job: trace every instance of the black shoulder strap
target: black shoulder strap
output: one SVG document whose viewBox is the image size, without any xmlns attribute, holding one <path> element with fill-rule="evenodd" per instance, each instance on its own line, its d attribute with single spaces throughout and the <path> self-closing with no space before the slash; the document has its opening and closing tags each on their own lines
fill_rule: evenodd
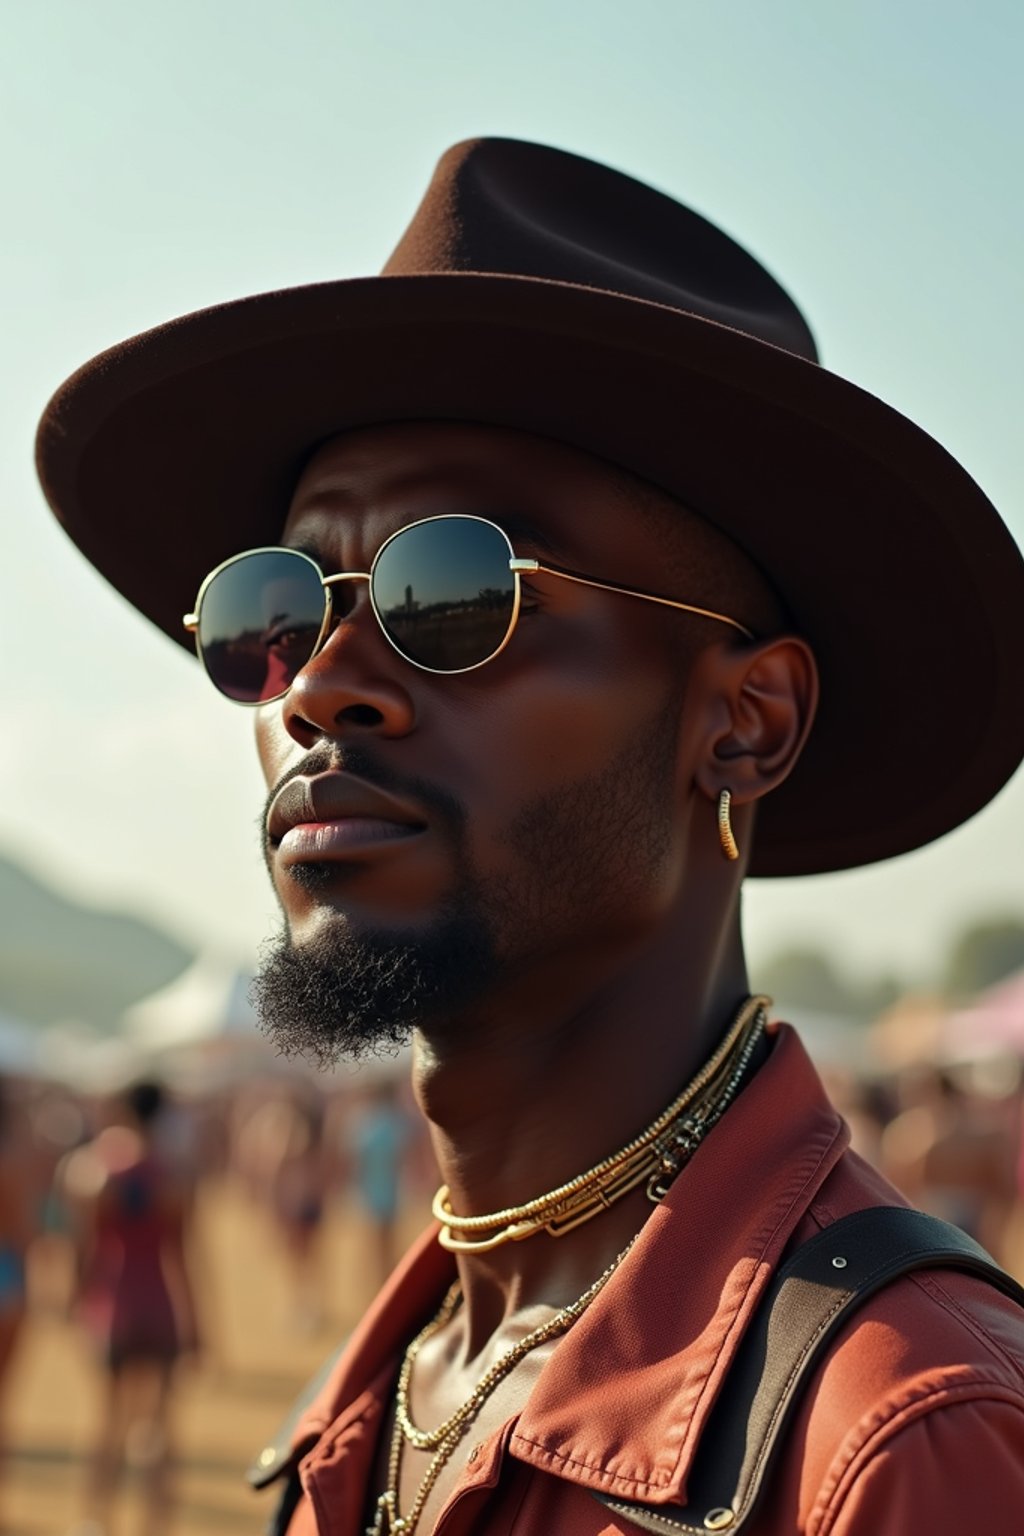
<svg viewBox="0 0 1024 1536">
<path fill-rule="evenodd" d="M 784 1429 L 829 1339 L 863 1302 L 896 1277 L 913 1270 L 948 1267 L 978 1275 L 1024 1307 L 1024 1289 L 998 1266 L 980 1245 L 956 1227 L 918 1211 L 879 1206 L 842 1218 L 802 1245 L 778 1271 L 743 1338 L 701 1440 L 689 1484 L 686 1508 L 656 1509 L 597 1496 L 642 1529 L 669 1535 L 726 1531 L 735 1536 L 745 1527 L 761 1492 Z"/>
</svg>

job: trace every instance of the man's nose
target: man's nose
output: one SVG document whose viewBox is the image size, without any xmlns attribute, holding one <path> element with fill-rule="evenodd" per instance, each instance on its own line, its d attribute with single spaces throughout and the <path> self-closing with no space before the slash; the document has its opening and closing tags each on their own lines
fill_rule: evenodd
<svg viewBox="0 0 1024 1536">
<path fill-rule="evenodd" d="M 283 722 L 290 735 L 307 749 L 320 739 L 367 732 L 386 737 L 400 737 L 413 731 L 417 719 L 414 703 L 402 673 L 412 671 L 387 642 L 375 618 L 364 586 L 360 592 L 352 591 L 341 614 L 317 654 L 301 668 L 282 702 Z"/>
</svg>

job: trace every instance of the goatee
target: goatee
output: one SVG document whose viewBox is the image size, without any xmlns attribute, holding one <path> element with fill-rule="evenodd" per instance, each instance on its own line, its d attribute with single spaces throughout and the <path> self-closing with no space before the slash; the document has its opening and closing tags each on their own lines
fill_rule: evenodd
<svg viewBox="0 0 1024 1536">
<path fill-rule="evenodd" d="M 409 1040 L 415 1027 L 441 1032 L 493 981 L 498 969 L 492 936 L 483 920 L 464 910 L 451 910 L 425 931 L 354 931 L 339 921 L 311 940 L 295 946 L 286 931 L 266 944 L 249 994 L 266 1034 L 284 1056 L 301 1056 L 323 1070 L 341 1061 L 392 1055 Z"/>
</svg>

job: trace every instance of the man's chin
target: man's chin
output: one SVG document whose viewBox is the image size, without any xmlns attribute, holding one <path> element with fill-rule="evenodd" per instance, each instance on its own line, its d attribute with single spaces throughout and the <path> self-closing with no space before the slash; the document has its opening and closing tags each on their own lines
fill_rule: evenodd
<svg viewBox="0 0 1024 1536">
<path fill-rule="evenodd" d="M 493 938 L 482 920 L 466 912 L 450 911 L 425 930 L 358 929 L 344 914 L 321 905 L 314 921 L 297 934 L 283 933 L 265 944 L 250 994 L 265 1033 L 283 1055 L 303 1057 L 325 1070 L 344 1060 L 393 1055 L 410 1037 L 414 1029 L 441 1025 L 467 1008 L 497 979 Z"/>
</svg>

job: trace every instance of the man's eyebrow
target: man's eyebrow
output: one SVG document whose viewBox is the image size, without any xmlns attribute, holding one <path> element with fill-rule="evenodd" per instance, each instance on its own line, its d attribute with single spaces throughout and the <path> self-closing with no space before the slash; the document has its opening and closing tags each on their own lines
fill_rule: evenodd
<svg viewBox="0 0 1024 1536">
<path fill-rule="evenodd" d="M 519 544 L 526 544 L 534 547 L 541 552 L 553 557 L 565 556 L 565 550 L 552 536 L 550 532 L 536 525 L 521 513 L 511 512 L 495 512 L 490 518 L 505 531 L 517 552 Z"/>
<path fill-rule="evenodd" d="M 315 562 L 321 569 L 325 575 L 331 574 L 327 567 L 322 550 L 313 539 L 305 539 L 288 543 L 282 546 L 289 550 L 306 556 Z"/>
<path fill-rule="evenodd" d="M 498 511 L 481 512 L 474 515 L 486 518 L 495 523 L 505 531 L 518 554 L 522 545 L 529 546 L 552 558 L 565 558 L 567 552 L 561 544 L 553 538 L 552 534 L 538 526 L 522 513 Z M 333 574 L 326 566 L 323 552 L 314 539 L 304 539 L 289 543 L 287 547 L 312 559 L 328 575 Z"/>
</svg>

